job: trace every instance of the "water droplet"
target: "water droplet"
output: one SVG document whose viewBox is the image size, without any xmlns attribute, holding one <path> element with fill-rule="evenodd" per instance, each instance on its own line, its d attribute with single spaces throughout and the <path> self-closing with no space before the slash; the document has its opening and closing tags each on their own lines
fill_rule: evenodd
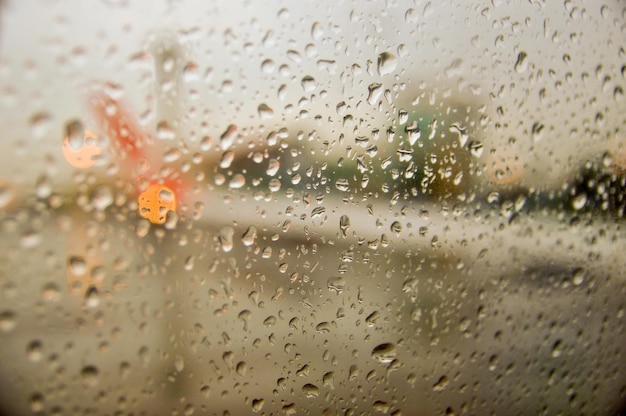
<svg viewBox="0 0 626 416">
<path fill-rule="evenodd" d="M 91 198 L 91 202 L 94 208 L 99 211 L 104 211 L 108 207 L 114 203 L 113 193 L 109 186 L 103 185 L 99 185 L 93 190 Z"/>
<path fill-rule="evenodd" d="M 368 95 L 367 100 L 370 105 L 376 105 L 379 101 L 380 97 L 381 97 L 383 92 L 383 88 L 382 84 L 378 83 L 373 83 L 368 86 Z"/>
<path fill-rule="evenodd" d="M 347 237 L 349 229 L 350 229 L 350 220 L 348 216 L 343 214 L 340 218 L 339 225 L 341 233 L 343 237 Z"/>
<path fill-rule="evenodd" d="M 337 189 L 341 191 L 346 192 L 350 190 L 350 185 L 348 179 L 342 178 L 340 178 L 336 180 L 335 185 Z"/>
<path fill-rule="evenodd" d="M 333 291 L 337 293 L 337 294 L 341 294 L 343 292 L 346 285 L 346 280 L 342 277 L 338 276 L 340 277 L 333 277 L 328 279 L 327 282 L 327 286 L 330 291 Z"/>
<path fill-rule="evenodd" d="M 72 150 L 77 151 L 81 149 L 84 145 L 85 133 L 85 129 L 83 125 L 80 121 L 76 120 L 72 120 L 66 124 L 66 136 L 68 140 L 69 145 Z"/>
<path fill-rule="evenodd" d="M 389 229 L 397 235 L 398 235 L 401 233 L 403 228 L 400 222 L 399 221 L 394 221 L 391 225 Z"/>
<path fill-rule="evenodd" d="M 531 135 L 534 142 L 538 142 L 543 138 L 543 134 L 544 126 L 543 124 L 539 122 L 534 122 L 531 128 Z"/>
<path fill-rule="evenodd" d="M 326 211 L 325 207 L 317 207 L 313 209 L 311 213 L 311 218 L 315 218 L 320 217 L 324 215 Z"/>
<path fill-rule="evenodd" d="M 580 193 L 572 198 L 572 203 L 571 201 L 572 206 L 575 210 L 579 210 L 583 208 L 586 204 L 587 200 L 587 195 L 584 193 Z"/>
<path fill-rule="evenodd" d="M 230 167 L 235 158 L 236 154 L 235 152 L 231 150 L 226 150 L 222 155 L 219 162 L 219 167 L 223 169 L 231 168 Z"/>
<path fill-rule="evenodd" d="M 231 189 L 238 189 L 242 188 L 245 184 L 246 183 L 246 179 L 244 175 L 240 174 L 235 174 L 229 182 L 227 186 Z"/>
<path fill-rule="evenodd" d="M 268 161 L 268 165 L 266 170 L 266 174 L 269 176 L 275 176 L 278 171 L 280 167 L 280 162 L 276 159 L 271 159 Z"/>
<path fill-rule="evenodd" d="M 437 392 L 442 391 L 446 388 L 449 383 L 449 380 L 446 375 L 442 375 L 438 380 L 432 387 L 433 391 Z"/>
<path fill-rule="evenodd" d="M 263 120 L 266 120 L 272 118 L 274 113 L 274 110 L 266 104 L 264 103 L 263 103 L 259 105 L 257 109 L 259 117 Z"/>
<path fill-rule="evenodd" d="M 316 88 L 316 83 L 315 79 L 311 76 L 307 75 L 302 78 L 301 83 L 302 87 L 305 92 L 313 92 Z"/>
<path fill-rule="evenodd" d="M 379 76 L 384 76 L 391 73 L 396 69 L 397 65 L 397 58 L 392 53 L 388 52 L 384 52 L 379 54 L 377 62 L 377 68 Z"/>
<path fill-rule="evenodd" d="M 9 310 L 7 310 L 0 313 L 0 332 L 10 332 L 15 328 L 16 324 L 16 316 L 14 312 Z"/>
<path fill-rule="evenodd" d="M 365 320 L 367 325 L 371 327 L 375 327 L 379 319 L 380 315 L 377 310 L 368 315 Z"/>
<path fill-rule="evenodd" d="M 68 260 L 68 264 L 69 270 L 73 275 L 77 276 L 81 276 L 87 273 L 87 262 L 83 257 L 79 256 L 71 256 Z"/>
<path fill-rule="evenodd" d="M 405 131 L 408 135 L 409 143 L 412 147 L 421 137 L 421 131 L 419 127 L 419 123 L 415 120 L 405 127 Z"/>
<path fill-rule="evenodd" d="M 37 180 L 36 184 L 35 193 L 37 197 L 43 199 L 47 198 L 51 195 L 52 191 L 52 185 L 50 180 L 47 175 L 41 175 Z"/>
<path fill-rule="evenodd" d="M 11 204 L 15 197 L 15 191 L 12 185 L 5 183 L 0 184 L 0 210 L 6 208 Z"/>
<path fill-rule="evenodd" d="M 241 376 L 246 376 L 248 368 L 246 363 L 242 361 L 238 363 L 237 364 L 235 368 L 236 373 Z"/>
<path fill-rule="evenodd" d="M 163 155 L 163 159 L 165 163 L 171 163 L 179 159 L 182 155 L 182 153 L 180 149 L 176 147 L 174 147 L 165 151 Z"/>
<path fill-rule="evenodd" d="M 98 289 L 94 286 L 89 286 L 85 294 L 85 305 L 90 308 L 94 308 L 98 306 L 100 302 Z"/>
<path fill-rule="evenodd" d="M 99 369 L 96 366 L 90 365 L 84 367 L 81 371 L 81 376 L 84 384 L 88 387 L 92 387 L 98 384 Z"/>
<path fill-rule="evenodd" d="M 578 268 L 573 272 L 572 279 L 572 283 L 574 286 L 578 286 L 582 284 L 584 280 L 585 274 L 585 270 L 582 268 Z"/>
<path fill-rule="evenodd" d="M 178 373 L 182 372 L 185 366 L 185 364 L 183 356 L 179 354 L 177 354 L 174 358 L 174 366 L 175 368 Z"/>
<path fill-rule="evenodd" d="M 514 65 L 514 68 L 516 72 L 520 74 L 526 71 L 527 67 L 527 53 L 523 51 L 518 54 L 518 55 L 517 59 Z"/>
<path fill-rule="evenodd" d="M 30 403 L 31 411 L 36 414 L 39 414 L 44 411 L 45 407 L 45 398 L 43 394 L 38 392 L 35 393 L 30 396 Z"/>
<path fill-rule="evenodd" d="M 553 358 L 558 358 L 562 353 L 562 340 L 558 339 L 560 340 L 555 341 L 555 342 L 553 345 L 551 354 Z"/>
<path fill-rule="evenodd" d="M 252 402 L 252 408 L 253 412 L 257 413 L 261 411 L 264 405 L 264 399 L 253 399 Z"/>
<path fill-rule="evenodd" d="M 176 138 L 176 133 L 174 129 L 165 121 L 161 121 L 157 124 L 156 137 L 157 139 L 162 140 L 172 140 Z"/>
<path fill-rule="evenodd" d="M 223 150 L 227 150 L 234 142 L 237 135 L 237 128 L 236 126 L 231 124 L 228 127 L 222 134 L 220 137 L 220 145 Z"/>
<path fill-rule="evenodd" d="M 375 347 L 372 351 L 371 356 L 376 360 L 381 363 L 386 364 L 391 363 L 396 357 L 396 348 L 394 344 L 390 343 L 382 343 Z"/>
<path fill-rule="evenodd" d="M 317 398 L 319 395 L 319 388 L 315 385 L 310 383 L 306 383 L 302 388 L 302 391 L 308 399 L 309 398 Z"/>
<path fill-rule="evenodd" d="M 469 139 L 469 135 L 467 133 L 465 128 L 463 127 L 458 123 L 454 123 L 450 126 L 449 131 L 458 134 L 459 144 L 463 147 L 466 145 Z"/>
<path fill-rule="evenodd" d="M 49 283 L 43 286 L 41 294 L 43 299 L 49 301 L 54 302 L 58 301 L 61 297 L 61 292 L 59 288 L 56 283 Z"/>
<path fill-rule="evenodd" d="M 35 139 L 39 139 L 48 133 L 51 125 L 52 118 L 48 113 L 40 112 L 33 115 L 30 120 L 30 125 L 32 134 Z"/>
<path fill-rule="evenodd" d="M 254 243 L 256 239 L 257 235 L 257 231 L 256 227 L 252 226 L 250 226 L 245 232 L 242 236 L 242 241 L 245 246 L 252 246 Z"/>
<path fill-rule="evenodd" d="M 233 247 L 233 243 L 234 229 L 230 227 L 223 227 L 219 232 L 218 236 L 219 242 L 221 247 L 224 252 L 230 252 Z"/>
<path fill-rule="evenodd" d="M 40 340 L 33 340 L 27 345 L 26 352 L 28 359 L 33 362 L 39 362 L 41 359 L 43 355 L 42 350 L 42 344 Z"/>
<path fill-rule="evenodd" d="M 471 141 L 469 144 L 469 149 L 472 156 L 477 157 L 477 158 L 481 156 L 483 152 L 483 146 L 482 142 L 476 141 Z"/>
</svg>

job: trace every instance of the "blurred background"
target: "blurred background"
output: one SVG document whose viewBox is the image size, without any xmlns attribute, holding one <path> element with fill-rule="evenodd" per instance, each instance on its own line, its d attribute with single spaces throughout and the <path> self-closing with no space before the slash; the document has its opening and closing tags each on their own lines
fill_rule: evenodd
<svg viewBox="0 0 626 416">
<path fill-rule="evenodd" d="M 75 1 L 7 0 L 0 3 L 0 120 L 2 127 L 0 162 L 0 410 L 6 414 L 78 415 L 307 414 L 313 415 L 622 414 L 626 408 L 625 236 L 626 158 L 624 85 L 626 73 L 626 5 L 620 1 L 421 1 L 211 2 L 176 0 L 149 2 L 126 0 Z M 145 215 L 146 192 L 152 184 L 171 187 L 176 200 L 157 198 L 162 221 Z"/>
</svg>

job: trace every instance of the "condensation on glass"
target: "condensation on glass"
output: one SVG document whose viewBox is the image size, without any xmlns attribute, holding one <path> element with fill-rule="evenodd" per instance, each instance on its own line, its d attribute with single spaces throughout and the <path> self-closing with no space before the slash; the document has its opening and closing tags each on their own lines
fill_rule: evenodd
<svg viewBox="0 0 626 416">
<path fill-rule="evenodd" d="M 622 1 L 380 1 L 250 2 L 158 1 L 148 6 L 122 0 L 45 2 L 7 0 L 0 3 L 0 116 L 2 132 L 0 179 L 0 410 L 6 414 L 295 415 L 621 414 L 626 408 L 626 279 L 624 213 L 626 205 L 626 7 Z"/>
</svg>

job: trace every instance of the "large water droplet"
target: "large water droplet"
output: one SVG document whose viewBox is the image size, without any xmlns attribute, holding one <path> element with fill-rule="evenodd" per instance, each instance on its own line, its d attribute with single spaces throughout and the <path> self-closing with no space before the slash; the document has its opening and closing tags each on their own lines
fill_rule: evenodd
<svg viewBox="0 0 626 416">
<path fill-rule="evenodd" d="M 518 54 L 518 55 L 517 59 L 514 65 L 514 68 L 516 72 L 520 74 L 526 71 L 527 67 L 527 53 L 523 51 Z"/>
<path fill-rule="evenodd" d="M 381 363 L 386 364 L 392 362 L 396 357 L 396 348 L 394 344 L 390 343 L 383 343 L 376 346 L 372 351 L 371 356 L 376 360 Z"/>
<path fill-rule="evenodd" d="M 69 270 L 73 275 L 77 276 L 81 276 L 87 273 L 87 263 L 85 259 L 81 256 L 71 256 L 68 260 L 68 264 Z"/>
<path fill-rule="evenodd" d="M 584 193 L 580 193 L 572 198 L 572 203 L 571 201 L 572 207 L 576 210 L 581 210 L 586 205 L 587 199 L 587 195 Z"/>
<path fill-rule="evenodd" d="M 379 76 L 384 76 L 391 73 L 396 69 L 397 65 L 397 58 L 392 53 L 388 52 L 384 52 L 378 55 L 377 68 Z"/>
<path fill-rule="evenodd" d="M 245 246 L 252 246 L 254 243 L 256 239 L 257 235 L 257 231 L 256 227 L 252 226 L 250 226 L 245 232 L 242 236 L 242 241 Z"/>
<path fill-rule="evenodd" d="M 223 227 L 219 232 L 218 237 L 221 247 L 224 252 L 230 252 L 233 247 L 233 241 L 234 229 L 231 227 Z"/>
<path fill-rule="evenodd" d="M 306 383 L 302 388 L 302 391 L 308 399 L 309 398 L 317 398 L 319 395 L 319 388 L 315 385 L 310 383 Z"/>
<path fill-rule="evenodd" d="M 341 294 L 344 290 L 346 285 L 346 280 L 342 277 L 338 276 L 340 277 L 333 277 L 328 279 L 327 282 L 327 286 L 330 291 L 333 291 L 337 293 L 337 294 Z"/>
<path fill-rule="evenodd" d="M 81 377 L 84 384 L 88 387 L 92 387 L 98 384 L 99 371 L 98 367 L 92 365 L 84 366 L 81 372 Z"/>
<path fill-rule="evenodd" d="M 234 142 L 237 135 L 237 128 L 236 126 L 231 124 L 228 127 L 222 134 L 220 137 L 220 146 L 221 146 L 223 150 L 227 150 Z"/>
<path fill-rule="evenodd" d="M 373 83 L 368 86 L 368 95 L 367 100 L 370 105 L 376 105 L 378 102 L 383 93 L 383 88 L 382 84 L 378 83 Z"/>
<path fill-rule="evenodd" d="M 257 109 L 259 117 L 263 120 L 266 120 L 272 118 L 274 113 L 273 109 L 266 104 L 264 103 L 263 103 L 259 105 Z"/>
<path fill-rule="evenodd" d="M 103 211 L 112 204 L 114 200 L 112 191 L 110 187 L 106 185 L 99 185 L 94 189 L 92 193 L 91 202 L 94 208 L 99 211 Z"/>
</svg>

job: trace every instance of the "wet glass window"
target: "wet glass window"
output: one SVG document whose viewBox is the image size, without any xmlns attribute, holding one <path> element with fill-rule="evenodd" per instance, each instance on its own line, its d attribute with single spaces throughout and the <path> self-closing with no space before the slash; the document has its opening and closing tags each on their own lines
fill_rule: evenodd
<svg viewBox="0 0 626 416">
<path fill-rule="evenodd" d="M 626 5 L 620 0 L 366 1 L 160 1 L 148 3 L 126 0 L 78 1 L 7 0 L 0 2 L 0 382 L 0 413 L 10 415 L 362 415 L 369 414 L 408 415 L 619 415 L 626 411 L 626 117 Z"/>
</svg>

